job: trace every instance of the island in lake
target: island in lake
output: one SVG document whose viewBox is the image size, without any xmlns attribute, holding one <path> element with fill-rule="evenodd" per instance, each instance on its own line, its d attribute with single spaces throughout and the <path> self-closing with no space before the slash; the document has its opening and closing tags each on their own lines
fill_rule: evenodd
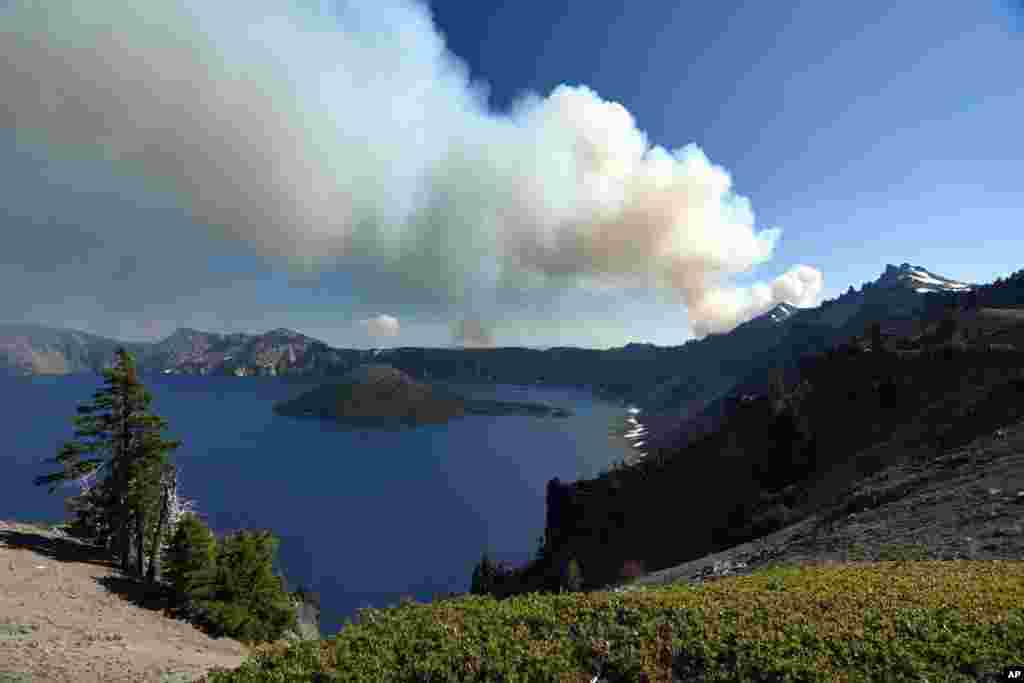
<svg viewBox="0 0 1024 683">
<path fill-rule="evenodd" d="M 471 399 L 442 385 L 419 382 L 391 365 L 373 364 L 358 367 L 338 381 L 322 385 L 288 401 L 275 404 L 274 410 L 277 414 L 295 417 L 313 417 L 332 420 L 355 427 L 379 427 L 386 428 L 444 423 L 453 418 L 468 415 L 559 417 L 567 417 L 572 414 L 566 409 L 540 403 Z"/>
</svg>

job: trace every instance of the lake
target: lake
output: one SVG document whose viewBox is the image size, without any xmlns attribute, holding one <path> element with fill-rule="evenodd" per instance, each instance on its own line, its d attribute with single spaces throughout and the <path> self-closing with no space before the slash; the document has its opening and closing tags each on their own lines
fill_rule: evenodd
<svg viewBox="0 0 1024 683">
<path fill-rule="evenodd" d="M 625 456 L 622 441 L 609 439 L 608 428 L 628 417 L 624 406 L 598 401 L 584 390 L 513 386 L 457 387 L 479 398 L 516 401 L 546 401 L 569 408 L 575 415 L 565 419 L 473 416 L 407 431 L 348 431 L 330 423 L 273 415 L 272 403 L 297 396 L 318 383 L 267 377 L 211 377 L 166 375 L 143 378 L 154 397 L 151 409 L 170 423 L 165 435 L 185 442 L 172 456 L 180 471 L 180 495 L 197 501 L 197 508 L 213 529 L 270 528 L 281 540 L 279 563 L 292 585 L 303 584 L 321 594 L 321 629 L 331 635 L 361 606 L 385 607 L 408 595 L 423 601 L 438 593 L 467 591 L 472 568 L 486 547 L 494 559 L 520 564 L 533 556 L 544 527 L 546 482 L 554 476 L 564 481 L 590 477 Z M 64 498 L 79 492 L 72 486 L 53 494 L 32 485 L 32 477 L 57 469 L 43 460 L 54 457 L 63 442 L 72 438 L 75 409 L 103 384 L 101 376 L 0 377 L 4 409 L 0 416 L 6 446 L 0 452 L 0 519 L 63 520 Z"/>
</svg>

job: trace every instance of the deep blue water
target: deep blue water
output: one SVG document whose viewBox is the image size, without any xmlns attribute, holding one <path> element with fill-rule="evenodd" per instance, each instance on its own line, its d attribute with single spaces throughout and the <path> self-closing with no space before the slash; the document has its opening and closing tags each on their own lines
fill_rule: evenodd
<svg viewBox="0 0 1024 683">
<path fill-rule="evenodd" d="M 165 435 L 185 441 L 173 456 L 180 469 L 181 494 L 198 502 L 197 506 L 213 529 L 270 528 L 281 540 L 279 563 L 292 584 L 301 583 L 321 593 L 323 633 L 332 634 L 361 606 L 390 606 L 407 594 L 424 601 L 437 593 L 467 590 L 473 565 L 486 547 L 495 558 L 519 563 L 531 558 L 543 529 L 545 484 L 552 476 L 567 480 L 591 476 L 623 456 L 623 447 L 607 437 L 610 422 L 624 419 L 624 407 L 596 401 L 590 394 L 578 390 L 506 386 L 474 389 L 475 396 L 508 400 L 545 400 L 571 408 L 576 415 L 566 419 L 471 416 L 440 425 L 395 432 L 347 431 L 329 423 L 273 415 L 271 405 L 315 386 L 267 378 L 160 376 L 143 379 L 155 398 L 150 408 L 170 423 Z M 97 376 L 0 378 L 2 448 L 0 452 L 0 519 L 57 520 L 64 518 L 63 498 L 78 492 L 71 487 L 53 494 L 31 484 L 34 476 L 57 469 L 43 461 L 56 455 L 59 445 L 72 437 L 75 406 L 90 399 L 103 380 Z"/>
</svg>

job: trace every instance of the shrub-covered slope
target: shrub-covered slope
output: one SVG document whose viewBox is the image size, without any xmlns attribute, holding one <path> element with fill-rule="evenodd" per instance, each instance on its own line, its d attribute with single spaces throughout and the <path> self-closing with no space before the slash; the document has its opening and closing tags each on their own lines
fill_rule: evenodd
<svg viewBox="0 0 1024 683">
<path fill-rule="evenodd" d="M 318 643 L 270 647 L 237 670 L 211 675 L 212 682 L 328 680 L 437 681 L 976 681 L 1024 659 L 1024 353 L 992 349 L 984 337 L 1010 329 L 1001 324 L 973 339 L 958 338 L 959 318 L 924 324 L 918 336 L 866 339 L 802 359 L 794 383 L 779 374 L 767 394 L 734 402 L 724 410 L 721 428 L 688 445 L 587 481 L 549 485 L 547 538 L 534 563 L 488 576 L 488 590 L 505 599 L 475 596 L 363 612 L 357 623 Z M 566 581 L 564 567 L 569 562 L 583 571 L 585 593 L 550 592 Z M 626 567 L 658 570 L 609 591 Z"/>
<path fill-rule="evenodd" d="M 884 562 L 777 568 L 697 586 L 683 584 L 632 592 L 520 596 L 499 602 L 487 597 L 467 597 L 425 605 L 412 603 L 386 610 L 364 610 L 358 623 L 323 641 L 268 648 L 235 671 L 210 674 L 210 683 L 273 681 L 419 682 L 424 681 L 680 681 L 845 681 L 912 680 L 975 681 L 979 673 L 1001 671 L 1024 651 L 1024 562 Z"/>
</svg>

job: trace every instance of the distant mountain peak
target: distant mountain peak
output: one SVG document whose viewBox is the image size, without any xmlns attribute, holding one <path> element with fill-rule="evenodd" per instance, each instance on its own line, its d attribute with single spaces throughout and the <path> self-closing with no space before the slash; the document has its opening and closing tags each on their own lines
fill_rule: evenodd
<svg viewBox="0 0 1024 683">
<path fill-rule="evenodd" d="M 185 327 L 179 327 L 169 336 L 174 337 L 189 337 L 204 334 L 206 334 L 196 329 Z"/>
<path fill-rule="evenodd" d="M 784 302 L 780 302 L 762 316 L 767 318 L 773 322 L 780 323 L 787 319 L 800 310 L 797 306 Z"/>
<path fill-rule="evenodd" d="M 903 287 L 911 289 L 919 293 L 940 292 L 967 291 L 976 287 L 977 285 L 954 280 L 934 273 L 925 268 L 907 263 L 903 263 L 898 266 L 887 264 L 885 270 L 875 284 L 882 288 Z"/>
<path fill-rule="evenodd" d="M 780 302 L 765 312 L 742 324 L 741 327 L 751 328 L 771 327 L 782 323 L 802 309 L 792 304 L 785 302 Z"/>
</svg>

